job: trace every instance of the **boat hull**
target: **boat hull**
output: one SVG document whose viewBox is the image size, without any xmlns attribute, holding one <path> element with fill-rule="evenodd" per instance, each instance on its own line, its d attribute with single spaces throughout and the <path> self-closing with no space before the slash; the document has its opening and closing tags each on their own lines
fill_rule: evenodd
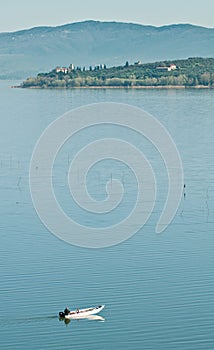
<svg viewBox="0 0 214 350">
<path fill-rule="evenodd" d="M 87 318 L 88 316 L 95 315 L 102 311 L 104 309 L 105 305 L 100 305 L 100 306 L 88 308 L 87 309 L 83 309 L 71 311 L 70 312 L 68 315 L 62 314 L 64 313 L 59 313 L 60 318 L 71 319 L 83 318 Z"/>
</svg>

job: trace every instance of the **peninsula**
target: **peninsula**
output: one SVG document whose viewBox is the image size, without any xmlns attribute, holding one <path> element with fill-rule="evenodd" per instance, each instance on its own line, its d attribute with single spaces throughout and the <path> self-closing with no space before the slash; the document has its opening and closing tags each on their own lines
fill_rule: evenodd
<svg viewBox="0 0 214 350">
<path fill-rule="evenodd" d="M 19 86 L 23 88 L 113 88 L 117 87 L 130 88 L 187 88 L 189 87 L 214 88 L 214 58 L 192 58 L 181 60 L 166 61 L 150 63 L 143 63 L 138 61 L 130 65 L 128 61 L 122 66 L 108 68 L 105 64 L 101 64 L 88 67 L 75 67 L 73 63 L 68 67 L 57 67 L 47 73 L 40 73 L 35 77 L 29 77 Z"/>
</svg>

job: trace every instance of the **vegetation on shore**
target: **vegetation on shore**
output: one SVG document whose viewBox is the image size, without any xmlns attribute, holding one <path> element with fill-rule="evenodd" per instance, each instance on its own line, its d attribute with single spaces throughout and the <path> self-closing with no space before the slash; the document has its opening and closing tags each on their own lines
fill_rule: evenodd
<svg viewBox="0 0 214 350">
<path fill-rule="evenodd" d="M 87 68 L 85 67 L 74 67 L 72 63 L 69 68 L 56 68 L 48 73 L 40 73 L 35 77 L 30 77 L 21 84 L 21 87 L 26 88 L 64 88 L 87 87 L 165 87 L 169 86 L 182 87 L 195 87 L 199 86 L 204 87 L 214 88 L 214 58 L 187 58 L 189 59 L 168 61 L 142 64 L 141 61 L 131 65 L 128 62 L 123 66 L 107 68 L 106 65 L 101 65 Z"/>
</svg>

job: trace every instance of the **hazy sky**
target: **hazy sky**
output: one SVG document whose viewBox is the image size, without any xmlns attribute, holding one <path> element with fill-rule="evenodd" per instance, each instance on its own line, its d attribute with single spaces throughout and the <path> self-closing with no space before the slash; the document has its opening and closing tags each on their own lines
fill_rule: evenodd
<svg viewBox="0 0 214 350">
<path fill-rule="evenodd" d="M 8 0 L 1 4 L 0 19 L 0 31 L 11 31 L 43 25 L 57 25 L 90 19 L 105 21 L 121 21 L 155 25 L 157 26 L 174 23 L 190 23 L 210 27 L 214 27 L 214 0 L 159 0 L 105 0 L 107 1 L 99 0 L 31 0 Z"/>
</svg>

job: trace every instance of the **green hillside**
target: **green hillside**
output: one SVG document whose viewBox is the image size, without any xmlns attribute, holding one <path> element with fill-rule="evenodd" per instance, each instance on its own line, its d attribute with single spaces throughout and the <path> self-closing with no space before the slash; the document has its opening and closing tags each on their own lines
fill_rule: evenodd
<svg viewBox="0 0 214 350">
<path fill-rule="evenodd" d="M 106 65 L 102 65 L 93 67 L 74 67 L 70 64 L 70 68 L 62 67 L 55 68 L 55 69 L 48 73 L 40 73 L 34 78 L 29 78 L 22 83 L 21 87 L 25 88 L 29 87 L 48 88 L 63 88 L 86 87 L 128 87 L 171 86 L 197 87 L 195 86 L 210 87 L 210 88 L 214 87 L 214 58 L 189 58 L 185 60 L 180 60 L 166 61 L 142 64 L 140 61 L 130 66 L 128 62 L 123 66 L 107 68 Z"/>
</svg>

